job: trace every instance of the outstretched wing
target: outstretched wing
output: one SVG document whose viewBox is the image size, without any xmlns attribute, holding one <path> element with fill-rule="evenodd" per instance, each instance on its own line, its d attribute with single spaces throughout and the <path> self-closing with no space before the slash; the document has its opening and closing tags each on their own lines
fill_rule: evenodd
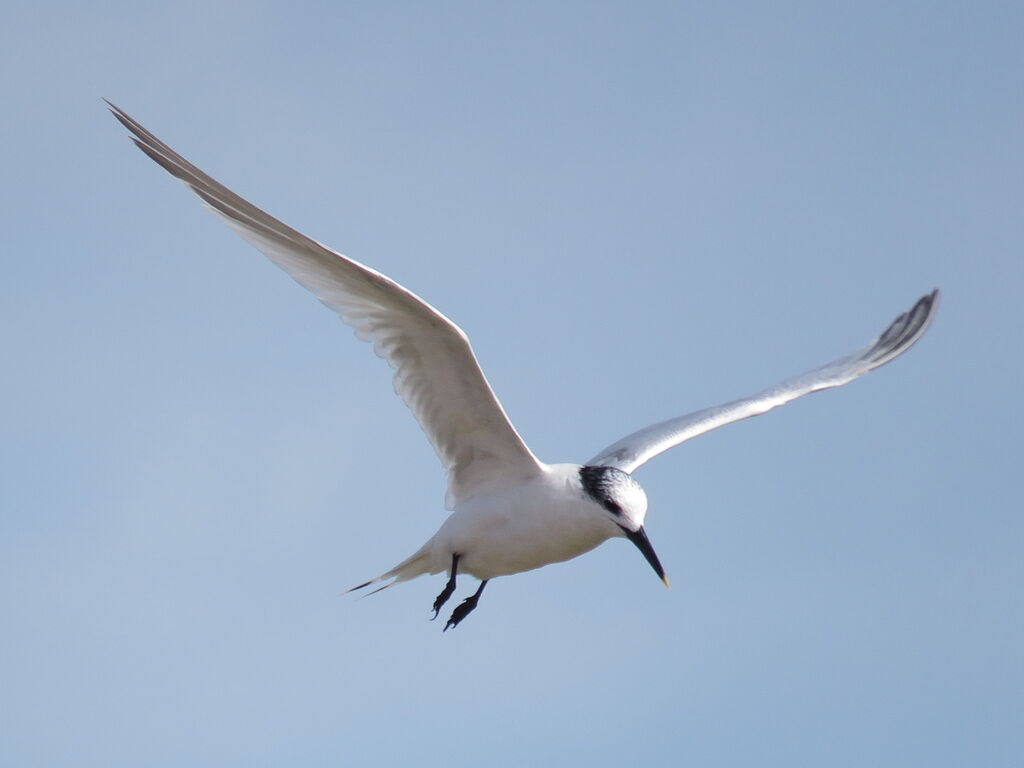
<svg viewBox="0 0 1024 768">
<path fill-rule="evenodd" d="M 442 314 L 393 280 L 332 250 L 288 226 L 232 192 L 179 155 L 115 105 L 107 102 L 116 118 L 131 132 L 133 141 L 148 156 L 195 192 L 203 202 L 242 236 L 355 329 L 358 338 L 372 342 L 374 351 L 394 368 L 394 387 L 418 420 L 449 474 L 448 506 L 485 489 L 528 478 L 541 471 L 541 465 L 512 426 L 480 368 L 465 333 Z"/>
<path fill-rule="evenodd" d="M 761 414 L 809 393 L 840 386 L 881 366 L 902 354 L 920 338 L 934 316 L 939 290 L 935 289 L 918 300 L 910 310 L 899 315 L 883 333 L 865 348 L 782 382 L 755 395 L 658 423 L 629 435 L 600 452 L 587 464 L 611 466 L 630 473 L 653 457 L 685 441 L 723 425 Z"/>
</svg>

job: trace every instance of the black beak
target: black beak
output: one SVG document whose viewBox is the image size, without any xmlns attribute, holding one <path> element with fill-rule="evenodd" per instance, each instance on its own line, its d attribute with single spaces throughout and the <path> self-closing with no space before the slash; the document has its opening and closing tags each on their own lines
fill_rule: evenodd
<svg viewBox="0 0 1024 768">
<path fill-rule="evenodd" d="M 648 538 L 644 528 L 642 526 L 634 532 L 629 530 L 623 526 L 620 526 L 627 537 L 640 551 L 666 586 L 669 587 L 669 581 L 661 564 Z"/>
</svg>

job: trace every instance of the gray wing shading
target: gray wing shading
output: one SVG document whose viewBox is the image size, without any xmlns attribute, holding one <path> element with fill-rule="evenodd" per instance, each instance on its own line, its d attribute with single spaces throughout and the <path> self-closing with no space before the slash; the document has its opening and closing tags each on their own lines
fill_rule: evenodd
<svg viewBox="0 0 1024 768">
<path fill-rule="evenodd" d="M 414 414 L 449 474 L 447 505 L 490 488 L 525 479 L 542 472 L 540 464 L 513 427 L 482 372 L 465 333 L 441 313 L 393 280 L 336 252 L 279 221 L 236 194 L 194 166 L 116 106 L 107 102 L 116 118 L 131 132 L 133 141 L 150 158 L 188 186 L 212 211 L 355 329 L 357 337 L 373 344 L 374 351 L 394 369 L 394 388 Z"/>
<path fill-rule="evenodd" d="M 724 425 L 761 414 L 810 393 L 843 385 L 891 361 L 907 350 L 923 335 L 935 313 L 939 291 L 935 289 L 918 300 L 910 310 L 899 315 L 879 337 L 862 349 L 782 382 L 755 395 L 658 423 L 629 435 L 598 453 L 588 464 L 610 466 L 631 472 L 653 457 L 687 440 Z"/>
</svg>

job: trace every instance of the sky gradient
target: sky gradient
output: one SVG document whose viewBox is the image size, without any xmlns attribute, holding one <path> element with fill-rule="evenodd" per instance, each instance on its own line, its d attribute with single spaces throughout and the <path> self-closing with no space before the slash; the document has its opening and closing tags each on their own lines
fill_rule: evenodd
<svg viewBox="0 0 1024 768">
<path fill-rule="evenodd" d="M 1024 11 L 1019 3 L 183 3 L 170 5 L 13 2 L 0 33 L 0 69 L 8 115 L 0 124 L 7 182 L 0 190 L 5 272 L 0 298 L 0 766 L 418 765 L 1013 766 L 1024 764 L 1024 499 L 1020 490 L 1024 202 Z M 452 633 L 426 621 L 443 577 L 423 578 L 365 600 L 341 593 L 408 556 L 443 522 L 444 477 L 429 445 L 391 387 L 389 369 L 341 323 L 132 146 L 99 98 L 109 98 L 218 180 L 293 226 L 401 282 L 462 326 L 513 422 L 542 461 L 580 461 L 639 426 L 745 395 L 863 345 L 933 286 L 944 290 L 936 322 L 914 350 L 864 379 L 690 441 L 637 470 L 651 503 L 646 528 L 673 583 L 667 591 L 628 542 L 612 541 L 580 559 L 492 582 L 474 614 Z"/>
</svg>

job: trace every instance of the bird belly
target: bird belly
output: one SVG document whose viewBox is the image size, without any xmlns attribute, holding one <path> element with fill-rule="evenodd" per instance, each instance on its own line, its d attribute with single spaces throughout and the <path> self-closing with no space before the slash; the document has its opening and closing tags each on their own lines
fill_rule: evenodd
<svg viewBox="0 0 1024 768">
<path fill-rule="evenodd" d="M 591 512 L 582 507 L 587 502 L 553 503 L 526 506 L 521 498 L 514 504 L 503 504 L 496 498 L 493 503 L 472 505 L 466 510 L 457 509 L 439 530 L 435 540 L 435 556 L 445 559 L 447 568 L 454 553 L 459 555 L 459 572 L 468 573 L 482 580 L 535 569 L 551 563 L 572 559 L 594 548 L 615 534 Z"/>
</svg>

